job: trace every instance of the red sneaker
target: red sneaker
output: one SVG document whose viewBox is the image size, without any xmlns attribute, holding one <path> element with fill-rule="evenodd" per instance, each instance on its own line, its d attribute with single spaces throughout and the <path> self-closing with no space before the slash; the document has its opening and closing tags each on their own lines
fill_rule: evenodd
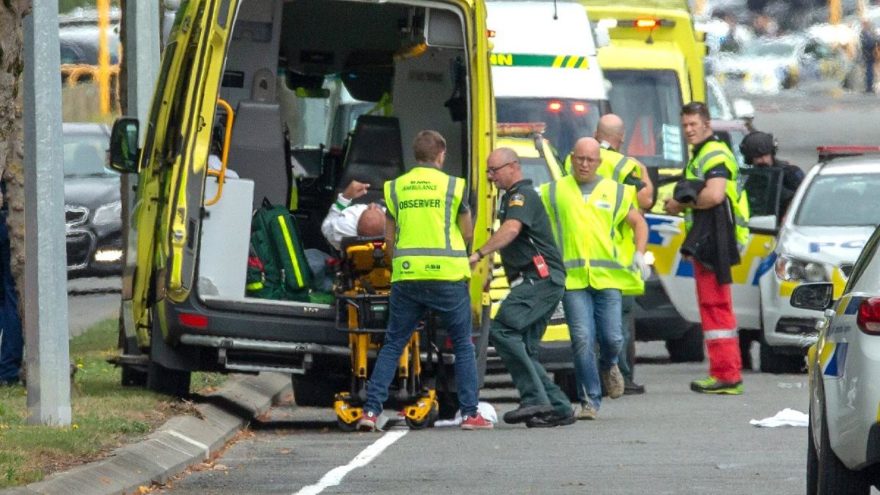
<svg viewBox="0 0 880 495">
<path fill-rule="evenodd" d="M 376 431 L 379 428 L 377 427 L 378 421 L 378 415 L 370 411 L 364 411 L 362 418 L 358 421 L 357 426 L 357 431 L 368 432 Z"/>
<path fill-rule="evenodd" d="M 478 412 L 472 416 L 466 416 L 463 420 L 460 426 L 462 430 L 493 429 L 494 427 L 493 423 L 487 420 Z"/>
</svg>

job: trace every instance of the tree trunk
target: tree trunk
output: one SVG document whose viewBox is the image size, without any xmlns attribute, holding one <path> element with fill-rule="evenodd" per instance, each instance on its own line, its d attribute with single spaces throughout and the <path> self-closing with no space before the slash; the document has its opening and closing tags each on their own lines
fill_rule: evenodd
<svg viewBox="0 0 880 495">
<path fill-rule="evenodd" d="M 18 301 L 23 301 L 22 297 L 25 254 L 24 249 L 24 182 L 23 159 L 22 99 L 23 91 L 22 83 L 23 59 L 22 47 L 23 43 L 22 17 L 30 12 L 32 0 L 4 0 L 0 5 L 0 102 L 4 102 L 0 107 L 0 174 L 6 181 L 6 200 L 9 210 L 7 221 L 10 232 L 11 256 L 11 269 L 20 296 Z"/>
</svg>

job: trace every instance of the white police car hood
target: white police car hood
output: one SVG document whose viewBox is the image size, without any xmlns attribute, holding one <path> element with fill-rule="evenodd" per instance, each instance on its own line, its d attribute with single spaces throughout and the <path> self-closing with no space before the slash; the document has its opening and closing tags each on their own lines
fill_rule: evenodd
<svg viewBox="0 0 880 495">
<path fill-rule="evenodd" d="M 855 262 L 867 240 L 875 230 L 873 226 L 833 227 L 803 227 L 799 226 L 786 228 L 780 235 L 777 253 L 808 261 L 816 261 L 836 265 Z"/>
</svg>

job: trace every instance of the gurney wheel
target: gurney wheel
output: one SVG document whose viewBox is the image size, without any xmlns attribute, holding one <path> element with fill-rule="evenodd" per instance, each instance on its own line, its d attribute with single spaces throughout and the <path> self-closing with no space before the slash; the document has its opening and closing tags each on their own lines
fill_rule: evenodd
<svg viewBox="0 0 880 495">
<path fill-rule="evenodd" d="M 344 432 L 354 432 L 357 428 L 357 422 L 348 423 L 341 419 L 337 417 L 337 424 L 340 429 Z"/>
<path fill-rule="evenodd" d="M 420 421 L 416 421 L 408 417 L 405 420 L 408 427 L 413 430 L 418 430 L 433 426 L 439 417 L 439 411 L 436 402 L 431 411 L 424 419 Z"/>
</svg>

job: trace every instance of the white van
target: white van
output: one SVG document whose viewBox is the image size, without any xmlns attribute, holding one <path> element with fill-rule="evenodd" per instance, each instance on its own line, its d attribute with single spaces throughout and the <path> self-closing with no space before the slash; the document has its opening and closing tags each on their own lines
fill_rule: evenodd
<svg viewBox="0 0 880 495">
<path fill-rule="evenodd" d="M 600 116 L 610 110 L 602 72 L 599 66 L 592 30 L 585 9 L 579 3 L 563 2 L 487 1 L 487 24 L 493 45 L 492 62 L 492 76 L 498 122 L 542 122 L 546 124 L 544 135 L 555 147 L 560 157 L 569 152 L 578 138 L 593 135 Z"/>
</svg>

